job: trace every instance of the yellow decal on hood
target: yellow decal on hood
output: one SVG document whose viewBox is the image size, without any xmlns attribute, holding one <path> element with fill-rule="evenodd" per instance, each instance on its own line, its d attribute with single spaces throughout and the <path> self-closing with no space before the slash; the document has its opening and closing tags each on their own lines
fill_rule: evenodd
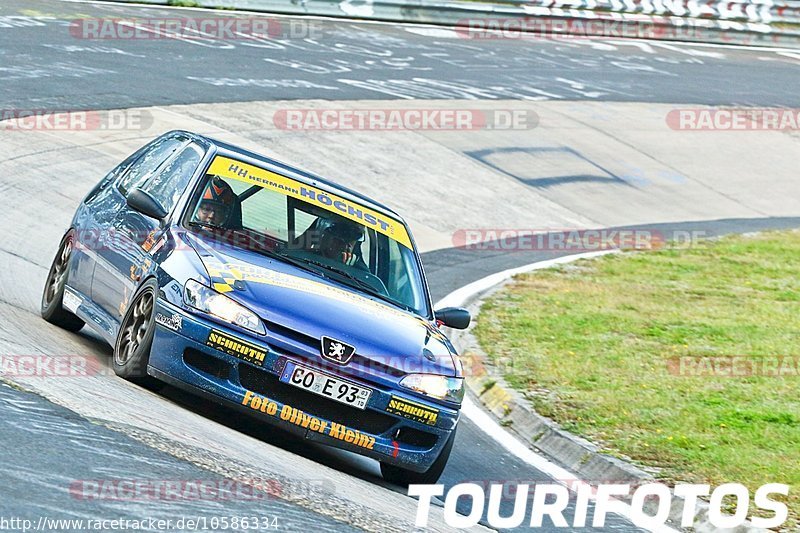
<svg viewBox="0 0 800 533">
<path fill-rule="evenodd" d="M 408 233 L 404 225 L 398 221 L 376 211 L 324 190 L 295 180 L 268 170 L 222 156 L 216 156 L 209 169 L 209 174 L 241 181 L 275 191 L 301 200 L 359 223 L 391 238 L 410 249 L 413 249 Z"/>
</svg>

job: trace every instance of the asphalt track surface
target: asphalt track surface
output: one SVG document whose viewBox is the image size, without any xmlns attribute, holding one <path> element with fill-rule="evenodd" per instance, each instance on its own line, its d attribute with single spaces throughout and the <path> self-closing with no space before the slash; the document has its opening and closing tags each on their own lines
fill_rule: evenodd
<svg viewBox="0 0 800 533">
<path fill-rule="evenodd" d="M 186 11 L 39 0 L 4 0 L 0 6 L 0 17 L 31 15 L 33 19 L 5 19 L 0 27 L 0 100 L 6 108 L 101 109 L 206 102 L 308 99 L 344 100 L 401 98 L 536 99 L 597 99 L 607 101 L 792 106 L 800 104 L 794 70 L 785 65 L 797 65 L 800 55 L 796 52 L 741 51 L 732 58 L 719 58 L 714 48 L 690 48 L 663 43 L 585 39 L 519 41 L 512 39 L 484 40 L 459 38 L 454 32 L 440 28 L 373 25 L 327 20 L 279 19 L 278 39 L 261 40 L 167 39 L 86 39 L 72 18 L 139 18 L 146 27 L 148 19 L 184 16 L 226 17 L 222 11 Z"/>
<path fill-rule="evenodd" d="M 580 42 L 537 41 L 534 45 L 511 41 L 464 42 L 438 29 L 356 24 L 339 21 L 313 22 L 322 28 L 322 37 L 263 43 L 204 43 L 169 40 L 103 42 L 74 39 L 65 20 L 74 17 L 154 17 L 172 15 L 172 10 L 50 1 L 8 1 L 0 5 L 0 17 L 24 15 L 36 19 L 4 19 L 7 27 L 0 27 L 0 109 L 100 109 L 184 103 L 316 98 L 338 100 L 403 98 L 560 99 L 798 106 L 796 56 L 775 51 L 742 51 L 716 59 L 713 49 L 635 44 L 614 41 Z M 152 502 L 85 501 L 71 497 L 67 489 L 72 481 L 107 476 L 206 479 L 214 476 L 186 462 L 154 450 L 120 433 L 97 425 L 33 395 L 4 386 L 0 390 L 4 475 L 0 495 L 5 516 L 122 517 L 221 514 L 220 510 L 198 508 L 197 504 Z M 469 420 L 463 420 L 451 460 L 441 480 L 449 486 L 465 480 L 547 482 L 549 478 L 505 451 Z M 432 251 L 422 256 L 435 300 L 465 284 L 492 273 L 558 255 L 538 252 L 469 254 L 456 249 Z M 358 459 L 302 445 L 290 437 L 255 426 L 223 409 L 168 388 L 161 396 L 212 419 L 350 474 L 383 483 L 362 468 Z M 799 218 L 765 218 L 662 225 L 665 231 L 685 227 L 705 229 L 709 235 L 800 226 Z M 347 530 L 349 526 L 276 499 L 257 503 L 257 510 L 282 516 L 282 526 L 295 531 L 312 522 L 327 530 Z M 256 508 L 251 502 L 225 502 L 224 515 L 241 515 Z M 636 530 L 624 519 L 613 516 L 605 529 Z M 87 341 L 99 354 L 110 354 L 110 350 L 87 335 Z M 30 246 L 52 249 L 56 243 L 31 242 Z M 642 46 L 655 46 L 657 54 L 643 53 Z"/>
<path fill-rule="evenodd" d="M 111 518 L 133 520 L 161 520 L 198 519 L 216 517 L 250 517 L 256 508 L 260 519 L 276 520 L 283 530 L 300 530 L 310 523 L 318 524 L 321 529 L 339 531 L 359 531 L 347 525 L 271 496 L 280 492 L 280 487 L 267 487 L 271 494 L 225 484 L 225 478 L 211 473 L 187 462 L 178 461 L 172 456 L 144 445 L 115 431 L 95 424 L 34 394 L 20 391 L 0 383 L 0 418 L 2 422 L 2 440 L 4 451 L 1 456 L 2 512 L 5 518 L 12 516 L 39 524 L 40 519 L 48 520 L 39 531 L 70 530 L 74 527 L 58 527 L 57 520 Z M 91 503 L 96 492 L 94 483 L 106 477 L 109 472 L 136 472 L 129 480 L 166 479 L 206 485 L 228 496 L 215 500 L 182 501 L 177 508 L 157 498 L 125 496 L 100 508 Z"/>
</svg>

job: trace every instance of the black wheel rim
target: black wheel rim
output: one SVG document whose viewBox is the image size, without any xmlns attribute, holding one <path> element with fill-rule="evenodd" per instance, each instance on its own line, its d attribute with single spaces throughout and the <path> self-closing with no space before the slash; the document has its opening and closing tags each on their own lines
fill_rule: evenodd
<svg viewBox="0 0 800 533">
<path fill-rule="evenodd" d="M 57 294 L 63 289 L 65 282 L 72 250 L 72 243 L 71 239 L 66 239 L 58 255 L 55 260 L 47 281 L 45 296 L 45 303 L 48 307 L 52 303 Z"/>
<path fill-rule="evenodd" d="M 121 366 L 126 364 L 141 345 L 150 326 L 153 313 L 154 300 L 152 292 L 148 290 L 140 295 L 133 305 L 132 309 L 123 325 L 118 348 L 115 354 L 115 362 Z"/>
</svg>

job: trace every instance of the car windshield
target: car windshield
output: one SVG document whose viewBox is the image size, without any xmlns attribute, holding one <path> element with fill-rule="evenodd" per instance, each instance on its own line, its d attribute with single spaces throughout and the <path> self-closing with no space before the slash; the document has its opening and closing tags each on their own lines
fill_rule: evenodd
<svg viewBox="0 0 800 533">
<path fill-rule="evenodd" d="M 230 245 L 278 258 L 425 317 L 430 315 L 428 302 L 417 260 L 407 229 L 401 222 L 342 197 L 250 165 L 218 156 L 200 184 L 183 222 L 190 228 L 223 239 Z"/>
</svg>

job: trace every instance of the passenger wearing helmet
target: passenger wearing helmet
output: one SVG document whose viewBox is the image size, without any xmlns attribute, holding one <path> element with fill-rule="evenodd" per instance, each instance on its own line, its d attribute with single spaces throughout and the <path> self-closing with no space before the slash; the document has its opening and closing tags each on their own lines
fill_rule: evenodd
<svg viewBox="0 0 800 533">
<path fill-rule="evenodd" d="M 229 220 L 235 199 L 235 194 L 231 187 L 225 181 L 218 177 L 214 177 L 208 182 L 195 212 L 193 219 L 197 222 L 214 226 L 224 226 Z"/>
<path fill-rule="evenodd" d="M 367 269 L 366 265 L 360 255 L 357 248 L 364 239 L 364 228 L 358 224 L 345 219 L 336 219 L 327 224 L 322 230 L 319 243 L 318 252 L 326 258 L 337 260 L 347 265 Z"/>
</svg>

